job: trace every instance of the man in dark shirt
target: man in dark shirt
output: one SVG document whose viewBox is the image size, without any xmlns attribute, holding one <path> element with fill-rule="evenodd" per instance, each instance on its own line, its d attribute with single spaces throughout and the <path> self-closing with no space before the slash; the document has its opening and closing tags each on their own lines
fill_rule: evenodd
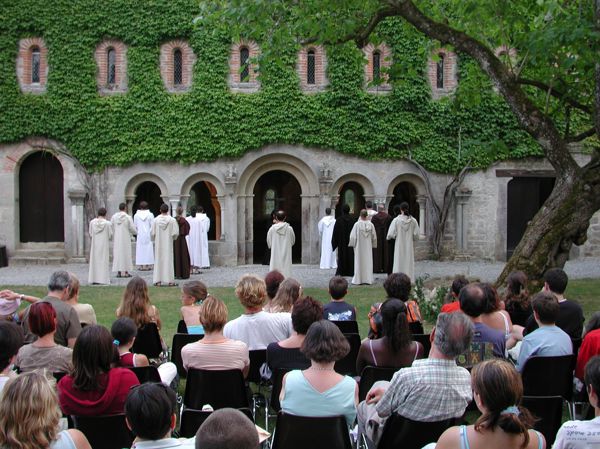
<svg viewBox="0 0 600 449">
<path fill-rule="evenodd" d="M 356 311 L 355 307 L 345 302 L 344 298 L 347 293 L 348 287 L 348 282 L 343 276 L 334 276 L 329 283 L 329 293 L 331 297 L 331 302 L 325 305 L 323 311 L 323 318 L 332 321 L 356 321 Z"/>
</svg>

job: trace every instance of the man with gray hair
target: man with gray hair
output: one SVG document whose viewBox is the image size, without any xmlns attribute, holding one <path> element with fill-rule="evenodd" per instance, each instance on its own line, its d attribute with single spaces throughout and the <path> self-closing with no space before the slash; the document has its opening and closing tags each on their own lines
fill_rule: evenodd
<svg viewBox="0 0 600 449">
<path fill-rule="evenodd" d="M 431 337 L 432 346 L 428 359 L 415 360 L 411 367 L 403 368 L 396 372 L 390 382 L 377 382 L 368 393 L 365 400 L 358 405 L 358 414 L 359 432 L 365 434 L 369 447 L 375 447 L 381 436 L 386 419 L 394 413 L 415 421 L 434 422 L 462 416 L 472 397 L 470 373 L 464 368 L 457 366 L 455 358 L 469 348 L 473 335 L 473 326 L 469 318 L 461 312 L 451 314 L 443 313 L 438 316 L 435 329 Z"/>
</svg>

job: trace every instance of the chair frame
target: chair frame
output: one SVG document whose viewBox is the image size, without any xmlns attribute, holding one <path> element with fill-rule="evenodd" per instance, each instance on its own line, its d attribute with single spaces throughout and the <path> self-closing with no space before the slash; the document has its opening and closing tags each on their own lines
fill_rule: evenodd
<svg viewBox="0 0 600 449">
<path fill-rule="evenodd" d="M 345 449 L 352 449 L 352 444 L 350 440 L 349 430 L 344 416 L 318 417 L 308 417 L 291 415 L 281 412 L 277 416 L 277 423 L 271 439 L 271 449 L 289 449 L 312 448 Z M 325 431 L 321 434 L 318 429 L 319 425 L 329 427 L 328 431 Z M 290 437 L 286 434 L 282 437 L 282 433 L 286 433 L 292 431 L 294 435 Z M 332 436 L 336 434 L 340 436 L 342 440 L 335 440 Z"/>
</svg>

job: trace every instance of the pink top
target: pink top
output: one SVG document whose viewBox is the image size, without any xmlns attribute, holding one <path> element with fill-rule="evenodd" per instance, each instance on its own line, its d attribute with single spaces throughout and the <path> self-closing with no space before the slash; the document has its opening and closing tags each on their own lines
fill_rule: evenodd
<svg viewBox="0 0 600 449">
<path fill-rule="evenodd" d="M 182 349 L 181 353 L 183 365 L 186 369 L 192 368 L 196 369 L 217 370 L 238 369 L 242 370 L 249 365 L 249 353 L 247 345 L 240 341 L 227 339 L 222 342 L 208 343 L 203 342 L 203 340 L 185 345 Z"/>
</svg>

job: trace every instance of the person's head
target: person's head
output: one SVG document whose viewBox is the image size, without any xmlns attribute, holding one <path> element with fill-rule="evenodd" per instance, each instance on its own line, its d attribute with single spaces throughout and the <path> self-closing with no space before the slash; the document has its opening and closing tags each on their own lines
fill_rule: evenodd
<svg viewBox="0 0 600 449">
<path fill-rule="evenodd" d="M 124 406 L 127 424 L 137 438 L 144 440 L 157 440 L 168 438 L 175 426 L 177 403 L 175 392 L 167 386 L 161 383 L 144 383 L 132 389 L 128 395 Z"/>
<path fill-rule="evenodd" d="M 552 268 L 547 271 L 544 275 L 545 286 L 552 292 L 556 294 L 562 295 L 565 291 L 567 287 L 568 281 L 568 277 L 566 273 L 562 269 L 558 268 Z"/>
<path fill-rule="evenodd" d="M 299 299 L 294 303 L 291 314 L 292 328 L 293 326 L 294 331 L 300 335 L 305 335 L 312 324 L 313 323 L 322 319 L 323 315 L 323 304 L 310 296 L 306 296 Z"/>
<path fill-rule="evenodd" d="M 527 286 L 528 280 L 527 275 L 522 271 L 514 271 L 509 274 L 507 278 L 507 297 L 517 297 L 523 295 L 528 296 L 527 290 Z"/>
<path fill-rule="evenodd" d="M 381 203 L 379 204 L 378 204 L 377 208 L 378 212 L 385 212 L 385 208 L 386 210 L 385 204 Z"/>
<path fill-rule="evenodd" d="M 584 372 L 584 380 L 588 390 L 588 395 L 590 399 L 592 406 L 596 408 L 600 407 L 600 405 L 598 402 L 598 395 L 600 391 L 600 356 L 596 355 L 588 360 L 585 367 Z"/>
<path fill-rule="evenodd" d="M 548 291 L 542 291 L 535 295 L 532 300 L 532 306 L 535 318 L 542 324 L 549 325 L 553 325 L 556 321 L 560 312 L 560 307 L 557 299 L 554 294 Z"/>
<path fill-rule="evenodd" d="M 373 208 L 373 204 L 372 201 L 366 201 L 365 206 L 367 209 L 371 209 Z"/>
<path fill-rule="evenodd" d="M 470 283 L 461 289 L 459 296 L 460 306 L 461 310 L 467 315 L 472 318 L 477 318 L 485 311 L 485 292 L 479 283 Z"/>
<path fill-rule="evenodd" d="M 344 204 L 342 207 L 342 214 L 346 215 L 350 213 L 350 206 L 348 204 Z"/>
<path fill-rule="evenodd" d="M 269 312 L 290 312 L 292 307 L 301 294 L 302 288 L 300 284 L 296 279 L 290 278 L 286 278 L 281 283 L 274 298 L 272 300 L 269 305 Z"/>
<path fill-rule="evenodd" d="M 79 279 L 71 272 L 69 272 L 70 284 L 68 291 L 67 299 L 70 300 L 74 298 L 77 298 L 79 294 L 80 284 Z"/>
<path fill-rule="evenodd" d="M 163 203 L 160 207 L 159 209 L 161 213 L 161 214 L 165 214 L 169 212 L 169 206 L 167 204 Z"/>
<path fill-rule="evenodd" d="M 131 318 L 139 328 L 146 324 L 151 322 L 150 311 L 150 302 L 147 285 L 144 279 L 138 276 L 134 276 L 128 283 L 126 287 L 120 304 L 118 310 L 118 317 L 125 316 Z"/>
<path fill-rule="evenodd" d="M 329 207 L 328 206 L 325 210 L 325 214 L 327 215 L 331 215 L 331 208 Z"/>
<path fill-rule="evenodd" d="M 595 312 L 589 319 L 585 327 L 584 333 L 584 337 L 588 332 L 594 331 L 592 330 L 600 329 L 600 312 Z"/>
<path fill-rule="evenodd" d="M 463 312 L 456 312 L 454 313 L 442 313 L 438 315 L 433 343 L 438 350 L 447 358 L 454 358 L 463 353 L 469 348 L 473 337 L 473 326 L 471 321 Z"/>
<path fill-rule="evenodd" d="M 139 209 L 143 210 L 147 210 L 149 206 L 147 202 L 145 201 L 141 201 L 139 204 Z"/>
<path fill-rule="evenodd" d="M 191 205 L 190 211 L 190 215 L 193 217 L 195 217 L 198 211 L 198 209 L 194 204 L 192 207 Z"/>
<path fill-rule="evenodd" d="M 401 213 L 401 209 L 399 205 L 395 205 L 393 208 L 393 214 L 396 216 L 400 214 Z"/>
<path fill-rule="evenodd" d="M 368 213 L 366 209 L 361 209 L 360 214 L 360 218 L 363 219 L 367 219 L 368 215 Z"/>
<path fill-rule="evenodd" d="M 256 309 L 263 306 L 266 296 L 266 289 L 265 282 L 257 276 L 249 274 L 245 274 L 238 282 L 235 289 L 236 296 L 237 296 L 243 306 L 249 309 Z"/>
<path fill-rule="evenodd" d="M 277 292 L 281 283 L 285 278 L 282 273 L 277 270 L 269 271 L 265 277 L 266 290 L 269 299 L 273 299 Z"/>
<path fill-rule="evenodd" d="M 178 206 L 176 209 L 176 215 L 179 217 L 183 215 L 183 208 L 182 206 Z"/>
<path fill-rule="evenodd" d="M 57 317 L 54 307 L 49 302 L 36 302 L 30 306 L 28 320 L 29 327 L 32 333 L 39 337 L 42 337 L 56 331 Z"/>
<path fill-rule="evenodd" d="M 469 283 L 468 279 L 463 275 L 457 275 L 454 279 L 451 286 L 451 292 L 453 297 L 458 298 L 461 289 Z"/>
<path fill-rule="evenodd" d="M 125 211 L 127 207 L 126 204 L 127 203 L 120 203 L 118 207 L 119 209 L 119 211 Z"/>
<path fill-rule="evenodd" d="M 483 314 L 491 313 L 500 310 L 500 303 L 501 301 L 496 289 L 489 283 L 484 283 L 480 285 L 484 292 L 484 309 Z"/>
<path fill-rule="evenodd" d="M 409 276 L 403 273 L 391 273 L 385 280 L 383 285 L 387 295 L 390 298 L 395 298 L 399 299 L 404 302 L 408 301 L 411 289 L 411 281 Z"/>
<path fill-rule="evenodd" d="M 525 441 L 522 447 L 526 447 L 529 440 L 528 429 L 533 426 L 534 421 L 530 413 L 524 408 L 520 407 L 523 394 L 523 388 L 521 377 L 512 364 L 504 360 L 498 359 L 491 359 L 475 365 L 472 371 L 472 385 L 475 401 L 482 414 L 475 423 L 475 430 L 480 431 L 485 429 L 492 431 L 498 427 L 503 431 L 510 434 L 522 434 Z"/>
<path fill-rule="evenodd" d="M 34 371 L 23 373 L 7 382 L 4 388 L 0 402 L 0 446 L 7 448 L 32 449 L 47 448 L 57 439 L 59 430 L 59 423 L 61 416 L 57 395 L 54 387 L 42 372 Z"/>
<path fill-rule="evenodd" d="M 207 287 L 203 282 L 195 280 L 184 282 L 181 290 L 182 292 L 181 298 L 184 305 L 191 305 L 195 303 L 202 302 L 207 296 Z"/>
<path fill-rule="evenodd" d="M 13 322 L 4 320 L 0 320 L 0 371 L 3 371 L 13 363 L 20 348 L 23 344 L 24 338 L 22 330 L 18 325 Z"/>
<path fill-rule="evenodd" d="M 204 213 L 205 211 L 203 207 L 204 206 L 198 205 L 197 208 L 199 213 Z"/>
<path fill-rule="evenodd" d="M 137 327 L 134 321 L 127 317 L 121 317 L 114 321 L 111 327 L 111 334 L 113 339 L 113 343 L 117 346 L 132 344 L 137 334 Z"/>
<path fill-rule="evenodd" d="M 302 344 L 300 350 L 307 358 L 318 363 L 329 363 L 337 361 L 346 356 L 350 350 L 349 343 L 337 326 L 328 320 L 321 320 L 313 323 L 309 328 Z"/>
<path fill-rule="evenodd" d="M 222 331 L 227 322 L 228 314 L 228 309 L 224 302 L 217 298 L 211 295 L 206 298 L 199 307 L 199 320 L 206 333 L 218 332 Z"/>
<path fill-rule="evenodd" d="M 259 440 L 258 433 L 254 424 L 245 414 L 236 409 L 226 408 L 213 411 L 196 432 L 195 449 L 257 449 L 259 445 Z"/>
<path fill-rule="evenodd" d="M 329 284 L 328 290 L 330 295 L 333 300 L 339 300 L 343 299 L 346 295 L 348 290 L 348 281 L 344 277 L 340 276 L 335 276 L 330 279 Z"/>
<path fill-rule="evenodd" d="M 278 222 L 282 222 L 285 221 L 286 217 L 286 215 L 284 211 L 282 210 L 278 210 L 275 214 L 275 218 Z"/>
<path fill-rule="evenodd" d="M 107 213 L 107 211 L 105 207 L 102 207 L 98 209 L 97 214 L 98 217 L 106 217 Z"/>
<path fill-rule="evenodd" d="M 70 286 L 70 276 L 68 272 L 61 270 L 53 272 L 49 279 L 48 286 L 48 291 L 52 293 L 58 293 L 66 295 L 66 291 Z"/>
<path fill-rule="evenodd" d="M 82 331 L 76 340 L 73 350 L 73 384 L 74 388 L 82 391 L 93 391 L 99 389 L 98 380 L 98 376 L 109 371 L 111 367 L 111 363 L 114 359 L 115 350 L 112 337 L 109 331 L 105 327 L 98 325 L 88 325 Z"/>
<path fill-rule="evenodd" d="M 402 202 L 400 205 L 400 212 L 404 215 L 410 216 L 409 209 L 409 204 L 406 202 Z"/>
<path fill-rule="evenodd" d="M 407 313 L 405 304 L 400 299 L 392 298 L 385 301 L 381 306 L 380 311 L 382 318 L 382 325 L 383 333 L 391 350 L 395 353 L 409 346 L 412 341 L 412 335 L 409 329 L 408 320 L 406 314 Z"/>
</svg>

